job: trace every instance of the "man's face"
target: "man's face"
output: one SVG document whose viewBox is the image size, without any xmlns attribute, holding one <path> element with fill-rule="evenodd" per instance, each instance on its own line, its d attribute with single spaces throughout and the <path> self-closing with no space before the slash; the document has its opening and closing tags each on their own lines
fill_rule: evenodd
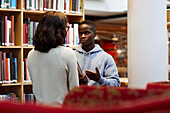
<svg viewBox="0 0 170 113">
<path fill-rule="evenodd" d="M 79 26 L 79 35 L 80 43 L 82 43 L 82 46 L 87 46 L 93 44 L 94 44 L 94 37 L 97 35 L 92 31 L 91 26 L 90 26 L 86 24 L 83 24 Z"/>
</svg>

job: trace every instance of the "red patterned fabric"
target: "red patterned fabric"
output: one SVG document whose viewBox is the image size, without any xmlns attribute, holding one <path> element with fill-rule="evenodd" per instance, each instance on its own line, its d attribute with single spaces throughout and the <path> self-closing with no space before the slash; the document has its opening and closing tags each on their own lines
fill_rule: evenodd
<svg viewBox="0 0 170 113">
<path fill-rule="evenodd" d="M 170 89 L 170 81 L 163 81 L 159 82 L 152 82 L 147 84 L 147 89 L 154 89 L 161 90 Z"/>
<path fill-rule="evenodd" d="M 65 98 L 63 106 L 60 108 L 49 107 L 39 106 L 28 104 L 17 104 L 5 102 L 0 102 L 0 113 L 13 113 L 11 112 L 18 113 L 146 113 L 144 112 L 151 113 L 170 113 L 170 95 L 169 97 L 170 91 L 168 90 L 145 90 L 137 89 L 121 88 L 105 87 L 93 86 L 95 87 L 83 86 L 79 86 L 81 87 L 76 87 L 71 90 Z"/>
<path fill-rule="evenodd" d="M 124 111 L 128 112 L 126 110 L 142 112 L 145 111 L 153 111 L 158 110 L 158 111 L 163 109 L 165 110 L 169 110 L 170 102 L 167 100 L 170 100 L 170 95 L 169 97 L 170 92 L 168 91 L 163 92 L 158 90 L 145 90 L 139 89 L 119 88 L 110 87 L 96 86 L 90 87 L 88 86 L 82 86 L 74 88 L 71 92 L 70 90 L 69 94 L 66 97 L 63 104 L 63 107 L 66 108 L 78 109 L 90 111 L 88 110 L 96 110 L 103 111 L 101 110 L 112 111 Z M 167 105 L 163 106 L 162 105 L 163 103 Z M 157 107 L 156 109 L 154 108 Z"/>
</svg>

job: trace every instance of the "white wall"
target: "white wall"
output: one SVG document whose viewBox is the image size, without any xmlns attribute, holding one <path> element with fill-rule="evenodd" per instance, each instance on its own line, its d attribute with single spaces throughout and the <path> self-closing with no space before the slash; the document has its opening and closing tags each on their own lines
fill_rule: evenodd
<svg viewBox="0 0 170 113">
<path fill-rule="evenodd" d="M 85 0 L 85 10 L 97 11 L 112 12 L 120 12 L 127 11 L 127 0 Z"/>
</svg>

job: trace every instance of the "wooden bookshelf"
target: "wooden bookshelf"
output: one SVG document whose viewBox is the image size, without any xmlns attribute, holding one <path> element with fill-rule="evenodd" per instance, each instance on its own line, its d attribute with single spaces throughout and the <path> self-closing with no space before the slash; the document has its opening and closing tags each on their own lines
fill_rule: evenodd
<svg viewBox="0 0 170 113">
<path fill-rule="evenodd" d="M 19 101 L 24 102 L 24 93 L 31 93 L 32 91 L 32 83 L 24 83 L 24 74 L 23 59 L 26 58 L 27 58 L 28 52 L 34 48 L 33 46 L 23 46 L 23 19 L 25 18 L 29 18 L 33 21 L 39 22 L 41 15 L 46 11 L 23 10 L 23 0 L 17 0 L 17 5 L 16 9 L 6 9 L 0 8 L 0 16 L 9 16 L 14 15 L 14 31 L 15 31 L 14 35 L 15 39 L 14 42 L 14 46 L 0 46 L 0 51 L 7 52 L 12 52 L 12 55 L 17 58 L 17 83 L 1 84 L 0 87 L 0 93 L 2 93 L 2 94 L 11 92 L 12 93 L 16 93 L 16 97 L 17 96 Z M 65 13 L 67 16 L 69 24 L 70 23 L 76 23 L 80 22 L 84 20 L 84 0 L 80 0 L 82 1 L 82 7 L 81 14 Z"/>
</svg>

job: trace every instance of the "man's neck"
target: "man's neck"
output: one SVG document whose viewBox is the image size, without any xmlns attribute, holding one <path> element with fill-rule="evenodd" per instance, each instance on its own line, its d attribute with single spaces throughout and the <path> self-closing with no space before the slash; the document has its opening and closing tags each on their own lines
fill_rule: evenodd
<svg viewBox="0 0 170 113">
<path fill-rule="evenodd" d="M 82 49 L 86 51 L 87 52 L 88 52 L 94 48 L 95 47 L 94 43 L 93 45 L 83 46 L 82 45 Z"/>
</svg>

